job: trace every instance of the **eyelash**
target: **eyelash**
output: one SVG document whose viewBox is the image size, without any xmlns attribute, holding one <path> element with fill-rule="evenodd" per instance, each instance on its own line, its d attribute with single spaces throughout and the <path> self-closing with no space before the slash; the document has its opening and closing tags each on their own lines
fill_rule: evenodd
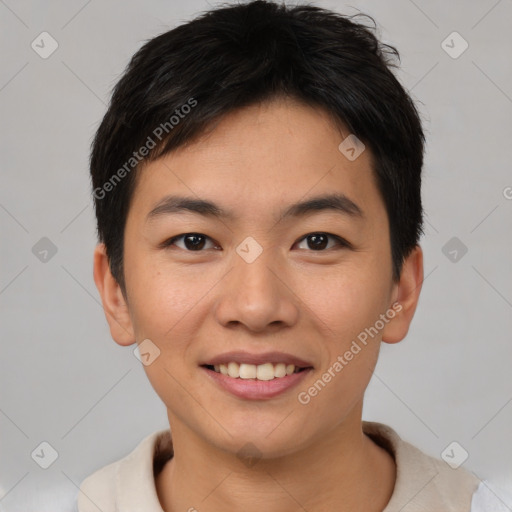
<svg viewBox="0 0 512 512">
<path fill-rule="evenodd" d="M 338 248 L 344 248 L 353 249 L 352 245 L 344 239 L 336 235 L 330 233 L 324 232 L 312 232 L 305 235 L 296 242 L 295 241 L 294 245 L 306 239 L 310 236 L 315 235 L 324 235 L 336 241 Z M 172 246 L 178 240 L 182 239 L 187 236 L 194 235 L 213 241 L 210 237 L 201 233 L 191 232 L 175 236 L 167 240 L 160 244 L 160 248 L 168 248 Z M 336 247 L 331 247 L 327 249 L 311 250 L 309 251 L 313 252 L 324 252 L 335 248 Z M 187 249 L 178 248 L 187 252 L 205 252 L 201 249 L 196 251 Z"/>
</svg>

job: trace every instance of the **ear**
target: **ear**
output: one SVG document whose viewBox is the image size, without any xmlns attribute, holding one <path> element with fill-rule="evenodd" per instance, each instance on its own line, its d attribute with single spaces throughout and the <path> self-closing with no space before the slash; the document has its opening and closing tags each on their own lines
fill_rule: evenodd
<svg viewBox="0 0 512 512">
<path fill-rule="evenodd" d="M 102 300 L 103 307 L 107 321 L 109 325 L 112 338 L 120 345 L 127 346 L 135 343 L 134 329 L 133 328 L 127 304 L 122 292 L 121 288 L 111 273 L 105 246 L 102 242 L 96 246 L 94 253 L 94 268 L 93 273 L 95 282 Z"/>
<path fill-rule="evenodd" d="M 399 342 L 406 336 L 417 306 L 423 281 L 423 253 L 420 246 L 416 246 L 410 254 L 404 261 L 399 281 L 394 286 L 393 294 L 395 306 L 389 309 L 395 311 L 395 315 L 385 326 L 382 332 L 382 341 L 390 344 Z"/>
</svg>

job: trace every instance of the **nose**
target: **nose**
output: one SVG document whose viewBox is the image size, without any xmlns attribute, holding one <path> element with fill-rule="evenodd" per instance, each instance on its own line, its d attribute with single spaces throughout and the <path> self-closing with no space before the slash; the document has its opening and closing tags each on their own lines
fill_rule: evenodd
<svg viewBox="0 0 512 512">
<path fill-rule="evenodd" d="M 248 263 L 236 254 L 234 261 L 234 266 L 221 282 L 220 294 L 215 306 L 215 316 L 218 322 L 225 327 L 230 327 L 243 325 L 248 330 L 252 332 L 273 331 L 292 326 L 297 322 L 299 314 L 298 300 L 286 282 L 285 275 L 276 268 L 275 258 L 271 261 L 272 254 L 266 255 L 264 251 L 255 261 Z"/>
</svg>

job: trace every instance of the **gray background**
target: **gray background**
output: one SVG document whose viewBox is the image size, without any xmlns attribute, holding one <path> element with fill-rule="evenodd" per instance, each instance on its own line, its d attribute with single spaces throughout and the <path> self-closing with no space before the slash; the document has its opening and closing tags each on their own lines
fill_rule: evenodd
<svg viewBox="0 0 512 512">
<path fill-rule="evenodd" d="M 87 165 L 90 140 L 105 110 L 109 92 L 131 55 L 149 38 L 179 24 L 211 5 L 199 0 L 184 4 L 177 1 L 28 1 L 0 0 L 2 62 L 0 70 L 1 165 L 0 212 L 0 334 L 1 338 L 0 387 L 0 511 L 55 511 L 72 509 L 80 481 L 92 471 L 129 453 L 144 436 L 168 425 L 164 407 L 151 388 L 132 347 L 122 348 L 112 342 L 91 274 L 95 229 Z M 512 239 L 512 129 L 512 1 L 354 0 L 348 5 L 340 1 L 312 2 L 350 15 L 360 10 L 375 17 L 383 40 L 397 46 L 403 58 L 399 78 L 419 104 L 428 138 L 423 191 L 428 224 L 422 243 L 425 253 L 425 280 L 419 307 L 407 340 L 393 346 L 383 344 L 381 358 L 367 392 L 364 419 L 388 423 L 404 438 L 437 458 L 455 440 L 470 454 L 463 466 L 477 475 L 512 508 L 512 339 Z M 58 452 L 58 459 L 47 469 L 42 469 L 30 455 L 45 440 Z M 48 59 L 41 58 L 30 45 L 46 30 L 60 45 Z M 455 30 L 470 44 L 457 59 L 447 54 L 441 43 Z M 52 241 L 58 252 L 45 254 L 32 249 L 43 236 Z M 461 39 L 447 40 L 453 54 L 462 48 Z"/>
</svg>

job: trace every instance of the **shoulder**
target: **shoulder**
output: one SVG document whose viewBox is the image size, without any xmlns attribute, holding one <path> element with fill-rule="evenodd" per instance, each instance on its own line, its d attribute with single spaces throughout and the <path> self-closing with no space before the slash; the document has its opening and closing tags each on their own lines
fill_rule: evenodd
<svg viewBox="0 0 512 512">
<path fill-rule="evenodd" d="M 161 430 L 146 436 L 126 457 L 100 468 L 83 480 L 80 486 L 77 498 L 77 507 L 79 512 L 114 512 L 127 509 L 134 511 L 161 512 L 155 486 L 154 475 L 164 457 L 169 457 L 172 453 L 172 444 L 169 430 Z"/>
<path fill-rule="evenodd" d="M 123 459 L 121 459 L 98 470 L 84 479 L 80 486 L 77 500 L 78 512 L 96 512 L 100 510 L 104 512 L 116 511 L 115 500 L 115 495 L 113 491 L 115 485 L 115 481 L 119 465 Z"/>
<path fill-rule="evenodd" d="M 443 510 L 457 512 L 470 512 L 472 497 L 480 482 L 478 478 L 461 466 L 453 467 L 443 460 L 428 455 L 412 444 L 404 440 L 390 427 L 381 423 L 373 422 L 363 422 L 363 430 L 375 442 L 390 452 L 395 459 L 397 473 L 394 492 L 384 512 L 393 512 L 398 509 L 404 512 L 422 511 L 422 512 Z"/>
</svg>

